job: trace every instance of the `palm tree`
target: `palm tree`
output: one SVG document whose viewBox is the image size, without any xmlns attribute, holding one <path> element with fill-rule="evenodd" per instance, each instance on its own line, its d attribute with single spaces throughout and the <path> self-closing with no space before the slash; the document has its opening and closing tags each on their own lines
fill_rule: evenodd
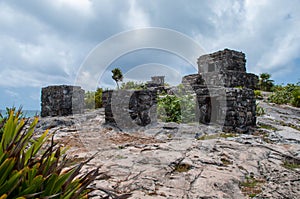
<svg viewBox="0 0 300 199">
<path fill-rule="evenodd" d="M 116 68 L 111 71 L 113 73 L 112 78 L 116 81 L 117 87 L 119 90 L 119 86 L 118 82 L 123 80 L 123 76 L 122 71 L 118 68 Z"/>
<path fill-rule="evenodd" d="M 274 83 L 274 81 L 270 79 L 271 77 L 271 75 L 267 73 L 261 73 L 260 75 L 259 82 L 259 86 L 261 90 L 266 91 L 271 91 L 271 90 L 274 85 L 273 81 Z"/>
</svg>

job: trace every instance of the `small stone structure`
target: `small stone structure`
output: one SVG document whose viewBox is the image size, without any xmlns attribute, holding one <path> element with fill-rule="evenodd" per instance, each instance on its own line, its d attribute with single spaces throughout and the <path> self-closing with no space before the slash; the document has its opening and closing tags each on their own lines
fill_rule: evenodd
<svg viewBox="0 0 300 199">
<path fill-rule="evenodd" d="M 50 86 L 42 88 L 41 97 L 41 115 L 42 117 L 51 116 L 63 116 L 75 114 L 84 112 L 84 90 L 80 88 L 82 87 L 77 86 L 60 85 L 56 86 Z"/>
<path fill-rule="evenodd" d="M 164 80 L 165 76 L 152 76 L 151 79 L 152 80 L 147 82 L 147 86 L 148 88 L 155 87 L 164 87 Z"/>
<path fill-rule="evenodd" d="M 246 73 L 246 69 L 245 64 L 246 64 L 245 53 L 239 52 L 233 50 L 225 49 L 226 50 L 216 52 L 211 54 L 204 55 L 199 57 L 198 62 L 198 72 L 202 77 L 205 81 L 205 84 L 209 85 L 229 87 L 244 87 L 248 88 L 255 89 L 258 83 L 258 77 L 255 75 L 250 73 Z"/>
<path fill-rule="evenodd" d="M 198 60 L 198 74 L 189 75 L 182 78 L 182 84 L 184 85 L 197 95 L 198 110 L 197 111 L 199 122 L 207 124 L 214 123 L 223 125 L 223 131 L 247 132 L 250 126 L 256 125 L 256 104 L 253 89 L 255 89 L 258 82 L 258 77 L 253 74 L 246 73 L 246 69 L 245 65 L 246 61 L 244 53 L 226 49 L 225 50 L 210 54 L 201 56 Z"/>
<path fill-rule="evenodd" d="M 132 129 L 136 127 L 149 125 L 150 124 L 155 124 L 157 121 L 156 107 L 157 99 L 157 92 L 154 90 L 111 90 L 107 91 L 104 91 L 102 96 L 103 104 L 105 111 L 105 122 L 109 124 L 113 124 L 117 126 L 122 129 Z"/>
</svg>

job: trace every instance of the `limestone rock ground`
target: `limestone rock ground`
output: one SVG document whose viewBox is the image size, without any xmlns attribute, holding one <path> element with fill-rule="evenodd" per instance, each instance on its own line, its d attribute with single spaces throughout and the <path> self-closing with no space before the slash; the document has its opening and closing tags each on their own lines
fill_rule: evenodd
<svg viewBox="0 0 300 199">
<path fill-rule="evenodd" d="M 249 198 L 300 198 L 300 109 L 287 106 L 272 105 L 261 101 L 259 105 L 265 109 L 265 115 L 258 117 L 258 128 L 247 134 L 223 134 L 218 127 L 202 125 L 166 123 L 160 123 L 156 126 L 139 129 L 133 132 L 121 132 L 115 128 L 104 125 L 104 115 L 101 109 L 74 116 L 49 118 L 41 118 L 37 130 L 42 131 L 48 128 L 52 131 L 57 131 L 55 139 L 62 144 L 70 147 L 69 157 L 76 161 L 95 155 L 94 159 L 84 168 L 83 173 L 90 169 L 99 166 L 102 174 L 92 185 L 93 188 L 102 188 L 117 195 L 125 195 L 119 198 Z M 92 198 L 113 198 L 109 194 L 99 190 L 94 192 Z"/>
</svg>

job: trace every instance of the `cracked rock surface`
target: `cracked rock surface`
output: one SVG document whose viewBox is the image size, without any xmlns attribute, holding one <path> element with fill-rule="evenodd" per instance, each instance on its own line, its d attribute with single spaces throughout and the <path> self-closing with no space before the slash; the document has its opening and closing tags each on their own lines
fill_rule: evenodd
<svg viewBox="0 0 300 199">
<path fill-rule="evenodd" d="M 73 159 L 83 159 L 96 154 L 94 159 L 85 166 L 83 172 L 87 172 L 92 168 L 99 166 L 102 173 L 101 177 L 92 184 L 93 189 L 102 188 L 122 198 L 252 198 L 300 198 L 300 109 L 287 106 L 272 105 L 261 101 L 259 105 L 265 109 L 266 114 L 258 118 L 258 128 L 247 134 L 228 134 L 222 133 L 219 127 L 202 125 L 167 123 L 159 123 L 155 126 L 140 129 L 134 132 L 121 132 L 117 129 L 104 124 L 104 117 L 102 109 L 88 112 L 84 114 L 64 117 L 46 118 L 41 118 L 36 130 L 41 132 L 49 127 L 51 131 L 57 131 L 55 139 L 63 145 L 70 147 L 69 156 Z M 90 198 L 109 198 L 109 194 L 101 191 L 95 191 Z"/>
</svg>

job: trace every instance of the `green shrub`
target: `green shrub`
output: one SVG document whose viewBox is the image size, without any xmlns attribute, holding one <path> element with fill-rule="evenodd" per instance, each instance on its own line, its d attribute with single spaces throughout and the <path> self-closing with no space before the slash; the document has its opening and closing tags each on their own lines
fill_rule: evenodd
<svg viewBox="0 0 300 199">
<path fill-rule="evenodd" d="M 95 92 L 89 91 L 88 90 L 85 94 L 85 99 L 84 97 L 85 104 L 85 108 L 88 109 L 94 109 L 95 107 Z"/>
<path fill-rule="evenodd" d="M 259 107 L 259 103 L 256 103 L 256 114 L 257 116 L 261 116 L 265 114 L 265 110 L 260 106 Z"/>
<path fill-rule="evenodd" d="M 262 98 L 263 97 L 261 91 L 259 90 L 254 90 L 254 94 L 257 99 Z"/>
<path fill-rule="evenodd" d="M 181 112 L 181 118 L 183 123 L 195 122 L 196 118 L 196 111 L 195 113 L 196 107 L 196 97 L 190 94 L 183 94 L 185 95 L 181 95 L 179 99 L 180 100 Z"/>
<path fill-rule="evenodd" d="M 159 96 L 158 101 L 158 118 L 166 122 L 175 122 L 179 123 L 182 122 L 184 123 L 195 122 L 196 116 L 195 112 L 196 108 L 195 96 L 183 92 L 183 88 L 179 86 L 179 92 L 175 95 L 170 95 L 163 93 Z"/>
<path fill-rule="evenodd" d="M 293 105 L 294 106 L 299 107 L 300 105 L 300 87 L 299 83 L 295 84 L 287 84 L 286 86 L 278 85 L 274 87 L 274 93 L 269 97 L 269 101 L 278 104 L 285 104 L 289 103 Z"/>
<path fill-rule="evenodd" d="M 102 108 L 103 106 L 102 97 L 103 89 L 101 88 L 97 88 L 96 92 L 95 93 L 95 106 L 96 110 L 98 108 Z"/>
<path fill-rule="evenodd" d="M 161 95 L 160 95 L 158 99 L 158 105 L 157 109 L 158 113 L 158 118 L 166 122 L 175 122 L 180 123 L 181 121 L 181 113 L 180 102 L 179 98 L 174 95 L 170 95 L 165 94 Z"/>
<path fill-rule="evenodd" d="M 31 124 L 27 124 L 28 120 L 22 118 L 20 110 L 16 112 L 12 109 L 6 119 L 1 117 L 0 122 L 0 126 L 2 134 L 0 145 L 0 199 L 11 198 L 53 198 L 57 199 L 80 198 L 86 198 L 88 193 L 93 191 L 86 187 L 95 179 L 98 174 L 98 169 L 95 169 L 84 175 L 80 175 L 79 173 L 84 164 L 91 159 L 69 168 L 65 168 L 68 162 L 64 154 L 64 150 L 53 141 L 53 135 L 51 142 L 47 143 L 51 136 L 46 130 L 41 136 L 37 137 L 34 132 L 35 127 L 38 121 L 37 117 L 33 120 Z"/>
<path fill-rule="evenodd" d="M 291 104 L 296 107 L 300 107 L 300 86 L 296 86 L 298 87 L 296 88 L 292 91 L 292 97 Z"/>
<path fill-rule="evenodd" d="M 290 93 L 282 86 L 280 87 L 276 87 L 276 89 L 274 93 L 269 97 L 269 101 L 273 103 L 280 104 L 284 104 L 288 103 L 291 99 L 291 93 Z"/>
</svg>

